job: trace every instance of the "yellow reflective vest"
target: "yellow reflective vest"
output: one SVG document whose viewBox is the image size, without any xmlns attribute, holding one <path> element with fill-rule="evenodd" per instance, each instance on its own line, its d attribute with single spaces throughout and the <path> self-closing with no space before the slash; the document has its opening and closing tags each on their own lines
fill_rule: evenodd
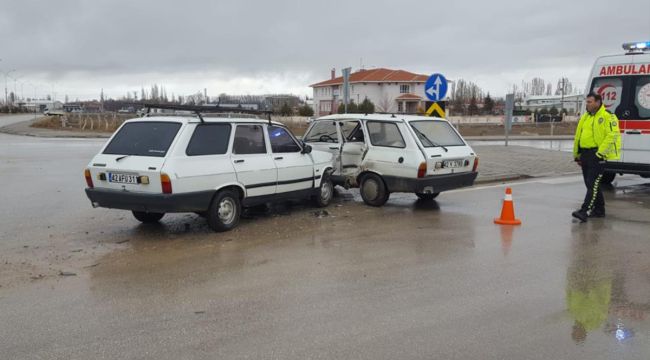
<svg viewBox="0 0 650 360">
<path fill-rule="evenodd" d="M 593 146 L 598 148 L 598 153 L 604 160 L 616 160 L 620 159 L 621 151 L 621 139 L 618 121 L 616 115 L 611 113 L 602 105 L 599 110 L 593 115 L 588 112 L 582 115 L 577 126 L 575 135 L 573 152 L 574 158 L 578 158 L 579 154 L 580 144 L 593 144 Z"/>
</svg>

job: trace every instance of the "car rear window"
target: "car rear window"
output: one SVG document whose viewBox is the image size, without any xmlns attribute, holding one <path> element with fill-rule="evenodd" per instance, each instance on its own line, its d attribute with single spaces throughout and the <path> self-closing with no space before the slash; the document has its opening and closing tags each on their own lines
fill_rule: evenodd
<svg viewBox="0 0 650 360">
<path fill-rule="evenodd" d="M 449 123 L 445 121 L 424 120 L 422 121 L 411 121 L 410 124 L 424 147 L 449 146 L 462 146 L 466 144 Z"/>
<path fill-rule="evenodd" d="M 162 157 L 166 156 L 166 154 L 181 125 L 181 123 L 167 122 L 143 121 L 141 122 L 133 122 L 125 124 L 112 139 L 103 152 L 104 154 L 127 155 Z"/>
<path fill-rule="evenodd" d="M 185 153 L 189 156 L 212 155 L 219 155 L 226 154 L 228 148 L 231 130 L 231 124 L 200 124 L 196 126 Z"/>
</svg>

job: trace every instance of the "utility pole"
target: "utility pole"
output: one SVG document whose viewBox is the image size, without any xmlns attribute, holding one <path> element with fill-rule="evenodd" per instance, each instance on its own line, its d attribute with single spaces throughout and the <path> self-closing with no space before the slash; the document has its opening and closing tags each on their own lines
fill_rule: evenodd
<svg viewBox="0 0 650 360">
<path fill-rule="evenodd" d="M 566 78 L 562 77 L 560 85 L 561 96 L 560 113 L 561 119 L 565 118 L 564 117 L 563 112 L 563 104 L 564 98 L 565 84 Z M 553 136 L 554 132 L 554 119 L 551 115 L 551 136 Z"/>
</svg>

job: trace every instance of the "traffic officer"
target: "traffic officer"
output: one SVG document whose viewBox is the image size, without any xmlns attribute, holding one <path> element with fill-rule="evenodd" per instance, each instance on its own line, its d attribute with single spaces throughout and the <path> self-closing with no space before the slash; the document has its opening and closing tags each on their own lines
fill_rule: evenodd
<svg viewBox="0 0 650 360">
<path fill-rule="evenodd" d="M 620 132 L 616 115 L 609 112 L 602 103 L 602 97 L 598 94 L 592 92 L 586 96 L 586 111 L 580 119 L 575 134 L 573 153 L 575 161 L 581 166 L 584 180 L 587 190 L 585 198 L 581 208 L 571 214 L 582 222 L 587 222 L 588 217 L 605 217 L 605 202 L 601 187 L 601 182 L 603 174 L 603 162 L 620 159 L 621 149 Z"/>
</svg>

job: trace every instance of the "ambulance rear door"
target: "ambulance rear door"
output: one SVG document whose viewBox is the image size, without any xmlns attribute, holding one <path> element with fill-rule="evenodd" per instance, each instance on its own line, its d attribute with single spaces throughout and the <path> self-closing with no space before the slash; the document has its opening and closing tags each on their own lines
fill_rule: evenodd
<svg viewBox="0 0 650 360">
<path fill-rule="evenodd" d="M 616 114 L 620 122 L 619 126 L 622 134 L 622 151 L 621 162 L 650 164 L 650 54 L 642 54 L 638 55 L 627 55 L 618 57 L 616 63 L 602 63 L 596 65 L 590 86 L 590 90 L 599 94 L 603 97 L 603 103 L 608 110 Z"/>
</svg>

